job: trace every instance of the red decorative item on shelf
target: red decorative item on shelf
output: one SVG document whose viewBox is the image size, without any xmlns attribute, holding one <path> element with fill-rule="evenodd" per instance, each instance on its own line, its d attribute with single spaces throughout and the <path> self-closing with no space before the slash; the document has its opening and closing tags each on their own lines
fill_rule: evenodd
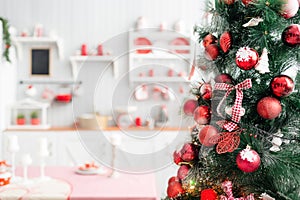
<svg viewBox="0 0 300 200">
<path fill-rule="evenodd" d="M 210 44 L 214 44 L 217 43 L 217 39 L 214 35 L 210 34 L 209 34 L 207 35 L 203 38 L 203 39 L 202 43 L 204 47 L 206 47 L 210 45 Z"/>
<path fill-rule="evenodd" d="M 40 123 L 40 119 L 38 118 L 32 118 L 31 120 L 31 124 L 34 125 L 39 125 Z"/>
<path fill-rule="evenodd" d="M 189 162 L 195 159 L 196 157 L 197 159 L 198 153 L 197 149 L 195 145 L 191 143 L 185 143 L 180 152 L 181 156 L 181 157 L 184 161 Z"/>
<path fill-rule="evenodd" d="M 183 162 L 183 158 L 182 160 L 180 152 L 176 151 L 174 151 L 173 155 L 173 159 L 174 163 L 178 165 L 182 162 Z"/>
<path fill-rule="evenodd" d="M 168 186 L 167 190 L 167 194 L 169 198 L 175 198 L 184 193 L 185 192 L 183 188 L 182 189 L 182 185 L 178 182 L 173 182 Z"/>
<path fill-rule="evenodd" d="M 172 45 L 176 46 L 177 45 L 184 46 L 188 46 L 190 44 L 188 40 L 184 38 L 180 37 L 181 38 L 177 38 L 172 41 L 171 44 Z M 181 54 L 188 54 L 189 52 L 189 50 L 175 50 L 176 53 Z"/>
<path fill-rule="evenodd" d="M 211 84 L 207 83 L 205 83 L 201 85 L 199 90 L 200 94 L 200 96 L 201 96 L 203 100 L 210 100 L 212 97 L 212 88 Z"/>
<path fill-rule="evenodd" d="M 69 103 L 72 99 L 72 95 L 70 94 L 60 94 L 56 95 L 56 101 L 60 102 Z"/>
<path fill-rule="evenodd" d="M 205 55 L 206 59 L 211 60 L 216 60 L 220 53 L 219 54 L 219 49 L 218 45 L 214 44 L 212 44 L 208 45 L 205 49 Z"/>
<path fill-rule="evenodd" d="M 258 153 L 254 150 L 251 150 L 250 146 L 247 145 L 246 149 L 240 151 L 236 158 L 236 161 L 238 168 L 244 172 L 249 173 L 256 171 L 259 168 L 260 164 L 260 157 Z"/>
<path fill-rule="evenodd" d="M 136 117 L 135 121 L 135 125 L 138 127 L 142 126 L 142 121 L 140 117 Z"/>
<path fill-rule="evenodd" d="M 233 80 L 231 76 L 229 74 L 223 73 L 215 77 L 215 82 L 217 83 L 221 83 L 232 84 L 232 80 Z"/>
<path fill-rule="evenodd" d="M 253 68 L 257 63 L 259 58 L 259 56 L 256 50 L 253 49 L 248 47 L 242 47 L 237 51 L 236 56 L 236 63 L 238 67 L 244 70 L 249 70 Z"/>
<path fill-rule="evenodd" d="M 97 54 L 98 56 L 102 56 L 103 54 L 103 48 L 101 44 L 99 44 L 97 48 Z"/>
<path fill-rule="evenodd" d="M 231 34 L 227 31 L 223 33 L 220 37 L 220 46 L 223 52 L 226 53 L 228 52 L 231 47 L 232 43 L 232 39 Z"/>
<path fill-rule="evenodd" d="M 87 56 L 88 54 L 87 45 L 86 44 L 82 44 L 81 49 L 81 55 L 83 56 Z"/>
<path fill-rule="evenodd" d="M 201 129 L 198 135 L 198 138 L 201 144 L 207 147 L 211 147 L 215 145 L 215 144 L 210 142 L 210 139 L 215 136 L 218 135 L 218 131 L 214 126 L 210 125 L 207 125 Z"/>
<path fill-rule="evenodd" d="M 265 97 L 260 100 L 259 101 L 257 105 L 257 111 L 260 116 L 265 119 L 269 119 L 268 120 L 274 119 L 279 116 L 282 110 L 282 108 L 281 104 L 279 100 L 273 97 Z"/>
<path fill-rule="evenodd" d="M 285 0 L 281 10 L 281 14 L 285 19 L 289 19 L 293 17 L 297 14 L 299 8 L 299 4 L 298 0 Z"/>
<path fill-rule="evenodd" d="M 197 107 L 195 111 L 194 112 L 194 119 L 197 123 L 201 125 L 208 124 L 210 120 L 211 116 L 211 111 L 209 107 L 204 105 Z"/>
<path fill-rule="evenodd" d="M 148 39 L 144 37 L 139 37 L 141 38 L 136 38 L 134 42 L 135 45 L 140 46 L 138 45 L 149 46 L 149 47 L 153 44 Z M 148 49 L 138 49 L 136 52 L 139 54 L 145 54 L 150 53 L 153 51 L 150 48 Z"/>
<path fill-rule="evenodd" d="M 188 165 L 181 165 L 178 170 L 177 173 L 177 177 L 181 180 L 182 180 L 188 175 L 190 168 L 190 166 Z"/>
<path fill-rule="evenodd" d="M 16 119 L 16 124 L 19 125 L 25 125 L 26 120 L 23 118 L 18 118 L 20 119 Z"/>
<path fill-rule="evenodd" d="M 193 116 L 194 112 L 198 105 L 198 102 L 197 101 L 193 99 L 190 99 L 188 100 L 184 103 L 183 110 L 184 113 L 189 116 Z"/>
<path fill-rule="evenodd" d="M 215 190 L 211 189 L 204 189 L 203 191 L 202 189 L 200 196 L 200 200 L 217 200 L 218 198 L 218 196 Z"/>
<path fill-rule="evenodd" d="M 293 92 L 294 86 L 294 81 L 289 77 L 285 75 L 279 75 L 272 79 L 270 86 L 271 84 L 271 89 L 274 95 L 276 95 L 278 97 L 284 97 L 288 96 Z"/>
<path fill-rule="evenodd" d="M 298 24 L 293 24 L 285 28 L 285 29 L 282 34 L 282 40 L 284 43 L 285 44 L 291 47 L 296 47 L 294 46 L 300 45 L 300 25 Z"/>
</svg>

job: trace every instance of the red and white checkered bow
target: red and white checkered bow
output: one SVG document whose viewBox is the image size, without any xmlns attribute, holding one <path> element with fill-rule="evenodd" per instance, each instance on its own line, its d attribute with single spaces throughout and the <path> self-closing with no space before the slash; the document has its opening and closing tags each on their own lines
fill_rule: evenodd
<svg viewBox="0 0 300 200">
<path fill-rule="evenodd" d="M 251 79 L 247 79 L 242 82 L 234 86 L 235 85 L 232 85 L 224 83 L 216 83 L 214 89 L 217 90 L 225 90 L 227 91 L 223 98 L 219 104 L 217 108 L 217 110 L 218 114 L 222 116 L 220 109 L 222 104 L 223 104 L 224 100 L 228 97 L 232 90 L 236 89 L 236 98 L 234 104 L 234 105 L 232 108 L 232 113 L 231 122 L 225 124 L 224 127 L 226 130 L 230 131 L 235 130 L 236 126 L 237 128 L 237 123 L 240 121 L 241 117 L 241 110 L 243 97 L 243 93 L 242 90 L 244 89 L 248 89 L 252 87 L 252 84 Z"/>
</svg>

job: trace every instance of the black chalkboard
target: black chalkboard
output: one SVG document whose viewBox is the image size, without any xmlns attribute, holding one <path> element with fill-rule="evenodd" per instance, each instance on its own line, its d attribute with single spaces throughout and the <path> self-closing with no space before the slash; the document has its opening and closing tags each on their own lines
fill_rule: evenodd
<svg viewBox="0 0 300 200">
<path fill-rule="evenodd" d="M 50 49 L 31 49 L 31 74 L 34 75 L 50 75 Z"/>
</svg>

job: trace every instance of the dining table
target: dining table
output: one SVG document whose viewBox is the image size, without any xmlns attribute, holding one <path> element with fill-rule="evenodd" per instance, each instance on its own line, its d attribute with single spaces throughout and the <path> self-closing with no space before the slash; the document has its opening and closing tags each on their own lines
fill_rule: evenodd
<svg viewBox="0 0 300 200">
<path fill-rule="evenodd" d="M 33 200 L 159 200 L 156 188 L 155 176 L 153 173 L 137 174 L 118 172 L 111 176 L 110 169 L 104 170 L 100 173 L 88 174 L 90 173 L 78 173 L 78 167 L 54 166 L 45 167 L 45 176 L 40 176 L 40 167 L 29 167 L 27 171 L 28 178 L 22 178 L 23 174 L 23 168 L 17 166 L 16 173 L 17 177 L 12 180 L 10 184 L 0 187 L 0 199 Z"/>
</svg>

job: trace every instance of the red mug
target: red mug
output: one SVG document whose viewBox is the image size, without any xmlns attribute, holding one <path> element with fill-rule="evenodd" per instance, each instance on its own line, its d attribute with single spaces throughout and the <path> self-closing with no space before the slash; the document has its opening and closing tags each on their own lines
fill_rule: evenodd
<svg viewBox="0 0 300 200">
<path fill-rule="evenodd" d="M 97 53 L 100 57 L 101 56 L 103 55 L 103 49 L 101 44 L 99 44 L 97 49 Z"/>
<path fill-rule="evenodd" d="M 82 56 L 86 56 L 87 54 L 87 45 L 86 44 L 82 44 L 81 49 L 81 54 Z"/>
<path fill-rule="evenodd" d="M 141 118 L 140 117 L 136 117 L 135 122 L 136 126 L 138 127 L 142 126 Z"/>
</svg>

